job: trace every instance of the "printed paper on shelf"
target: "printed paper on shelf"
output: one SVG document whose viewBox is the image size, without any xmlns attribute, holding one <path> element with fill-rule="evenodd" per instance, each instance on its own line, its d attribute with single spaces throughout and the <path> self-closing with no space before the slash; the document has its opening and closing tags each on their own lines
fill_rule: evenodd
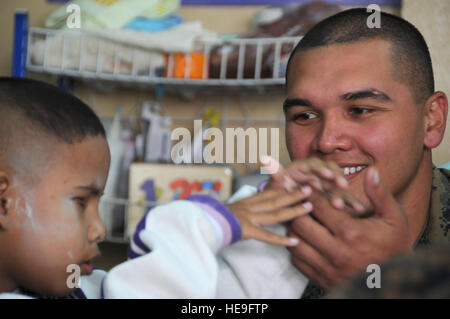
<svg viewBox="0 0 450 319">
<path fill-rule="evenodd" d="M 175 200 L 182 200 L 192 194 L 207 194 L 221 201 L 228 199 L 231 195 L 232 189 L 232 173 L 231 169 L 225 166 L 176 165 L 172 164 L 163 164 L 135 163 L 130 166 L 129 195 L 130 204 L 129 207 L 127 225 L 127 236 L 132 236 L 137 225 L 149 207 L 145 205 L 145 202 L 155 202 L 158 204 L 166 203 Z"/>
</svg>

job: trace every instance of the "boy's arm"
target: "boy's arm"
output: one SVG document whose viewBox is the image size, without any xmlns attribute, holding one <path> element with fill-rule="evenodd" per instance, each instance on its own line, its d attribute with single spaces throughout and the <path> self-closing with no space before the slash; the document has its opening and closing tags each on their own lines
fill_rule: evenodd
<svg viewBox="0 0 450 319">
<path fill-rule="evenodd" d="M 215 254 L 223 247 L 230 244 L 234 238 L 239 239 L 241 230 L 238 222 L 229 221 L 220 212 L 214 211 L 206 212 L 202 204 L 184 200 L 154 207 L 140 222 L 130 242 L 130 253 L 131 259 L 113 268 L 107 275 L 102 285 L 104 298 L 213 298 L 215 294 L 218 269 Z"/>
<path fill-rule="evenodd" d="M 294 193 L 284 193 L 272 190 L 226 206 L 205 195 L 192 196 L 189 201 L 177 201 L 153 208 L 140 223 L 130 245 L 130 254 L 135 258 L 115 267 L 106 277 L 102 286 L 104 298 L 212 298 L 216 296 L 218 277 L 218 265 L 215 254 L 221 249 L 242 238 L 255 238 L 283 245 L 290 243 L 287 237 L 273 234 L 261 229 L 259 225 L 275 223 L 306 213 L 302 205 L 293 206 L 293 204 L 306 198 L 306 194 Z M 249 208 L 255 201 L 259 203 L 260 209 Z"/>
</svg>

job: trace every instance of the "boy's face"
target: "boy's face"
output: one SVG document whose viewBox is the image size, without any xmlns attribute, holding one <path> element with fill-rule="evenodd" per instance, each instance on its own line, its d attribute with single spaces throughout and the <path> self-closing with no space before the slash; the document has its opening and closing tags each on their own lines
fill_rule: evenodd
<svg viewBox="0 0 450 319">
<path fill-rule="evenodd" d="M 408 86 L 395 80 L 392 75 L 396 68 L 392 66 L 390 55 L 390 43 L 383 40 L 372 40 L 346 44 L 332 45 L 297 53 L 289 70 L 286 121 L 286 130 L 287 146 L 292 159 L 299 159 L 313 157 L 334 161 L 342 167 L 364 168 L 347 176 L 350 184 L 350 191 L 369 206 L 363 187 L 364 176 L 368 166 L 375 166 L 380 173 L 381 179 L 394 194 L 400 194 L 407 189 L 421 164 L 424 150 L 424 116 L 414 100 Z"/>
<path fill-rule="evenodd" d="M 16 197 L 11 203 L 8 220 L 9 228 L 3 235 L 8 236 L 6 241 L 2 241 L 2 245 L 8 245 L 8 265 L 3 271 L 16 286 L 22 286 L 42 294 L 64 295 L 71 291 L 67 284 L 68 277 L 73 271 L 67 272 L 67 266 L 71 264 L 80 265 L 81 275 L 91 273 L 92 267 L 86 263 L 99 254 L 98 243 L 104 239 L 105 229 L 98 215 L 98 204 L 106 182 L 110 159 L 109 150 L 106 140 L 101 136 L 85 138 L 82 142 L 71 144 L 60 143 L 46 168 L 42 174 L 42 178 L 31 187 L 18 181 L 12 185 L 10 191 L 15 193 Z"/>
</svg>

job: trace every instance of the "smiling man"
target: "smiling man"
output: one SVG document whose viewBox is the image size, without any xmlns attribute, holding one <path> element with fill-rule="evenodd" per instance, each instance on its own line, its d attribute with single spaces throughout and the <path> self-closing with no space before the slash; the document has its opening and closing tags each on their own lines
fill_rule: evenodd
<svg viewBox="0 0 450 319">
<path fill-rule="evenodd" d="M 291 224 L 290 232 L 300 240 L 299 245 L 291 249 L 293 264 L 314 282 L 325 288 L 334 287 L 372 263 L 379 263 L 396 254 L 416 247 L 418 243 L 448 242 L 450 174 L 433 166 L 431 149 L 441 144 L 445 129 L 448 103 L 444 92 L 435 92 L 431 59 L 424 39 L 414 26 L 399 17 L 381 13 L 381 28 L 368 28 L 367 23 L 368 13 L 363 9 L 351 9 L 326 19 L 309 31 L 296 47 L 289 60 L 287 75 L 287 98 L 283 105 L 286 118 L 286 142 L 292 161 L 290 168 L 304 164 L 306 159 L 315 158 L 332 167 L 337 175 L 344 174 L 348 182 L 348 189 L 374 216 L 362 219 L 345 214 L 330 206 L 324 196 L 319 196 L 314 205 L 314 214 L 298 218 Z M 304 296 L 316 297 L 323 293 L 310 286 Z"/>
</svg>

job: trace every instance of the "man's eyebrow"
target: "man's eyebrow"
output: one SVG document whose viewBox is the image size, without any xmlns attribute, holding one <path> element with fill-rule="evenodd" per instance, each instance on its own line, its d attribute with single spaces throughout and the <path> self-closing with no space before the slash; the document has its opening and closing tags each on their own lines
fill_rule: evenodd
<svg viewBox="0 0 450 319">
<path fill-rule="evenodd" d="M 353 92 L 349 92 L 344 94 L 339 97 L 342 100 L 347 101 L 351 101 L 359 99 L 369 98 L 389 102 L 393 100 L 385 93 L 376 89 L 365 89 L 367 90 L 362 90 Z"/>
<path fill-rule="evenodd" d="M 81 186 L 77 186 L 77 188 L 85 190 L 90 191 L 92 196 L 101 196 L 103 193 L 99 188 L 94 185 L 79 185 Z"/>
<path fill-rule="evenodd" d="M 313 105 L 309 100 L 301 98 L 289 98 L 285 100 L 283 104 L 283 111 L 285 112 L 290 108 L 296 106 L 301 106 L 312 107 Z"/>
</svg>

